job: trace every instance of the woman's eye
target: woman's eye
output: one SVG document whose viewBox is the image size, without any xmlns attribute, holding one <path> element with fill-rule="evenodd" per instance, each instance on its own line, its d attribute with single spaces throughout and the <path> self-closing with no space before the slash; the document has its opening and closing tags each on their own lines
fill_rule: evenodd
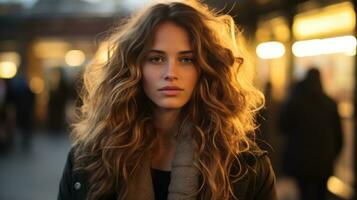
<svg viewBox="0 0 357 200">
<path fill-rule="evenodd" d="M 194 59 L 192 58 L 182 58 L 181 57 L 180 62 L 185 63 L 193 63 Z"/>
<path fill-rule="evenodd" d="M 149 56 L 148 61 L 154 64 L 159 64 L 165 62 L 165 58 L 163 57 L 156 56 L 154 57 L 150 57 Z"/>
</svg>

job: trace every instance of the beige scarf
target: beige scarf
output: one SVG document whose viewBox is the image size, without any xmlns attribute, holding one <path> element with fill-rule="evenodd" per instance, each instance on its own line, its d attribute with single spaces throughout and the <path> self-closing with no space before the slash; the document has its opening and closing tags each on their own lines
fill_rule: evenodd
<svg viewBox="0 0 357 200">
<path fill-rule="evenodd" d="M 168 189 L 169 193 L 168 196 L 168 200 L 193 200 L 197 199 L 197 191 L 199 187 L 199 171 L 194 165 L 194 148 L 192 138 L 189 134 L 179 134 L 177 141 L 176 150 L 172 164 L 171 177 L 171 181 Z M 150 167 L 151 165 L 151 161 L 150 156 L 147 156 L 148 159 L 139 167 L 134 176 L 128 188 L 128 195 L 126 200 L 155 200 L 155 197 L 152 182 L 151 171 Z"/>
</svg>

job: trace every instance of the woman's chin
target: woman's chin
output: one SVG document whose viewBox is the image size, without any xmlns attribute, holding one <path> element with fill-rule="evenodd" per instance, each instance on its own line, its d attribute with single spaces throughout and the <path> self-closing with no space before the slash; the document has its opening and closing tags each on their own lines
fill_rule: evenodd
<svg viewBox="0 0 357 200">
<path fill-rule="evenodd" d="M 168 103 L 164 103 L 156 104 L 157 107 L 162 109 L 173 110 L 181 109 L 185 104 L 180 103 L 176 102 L 172 102 Z"/>
</svg>

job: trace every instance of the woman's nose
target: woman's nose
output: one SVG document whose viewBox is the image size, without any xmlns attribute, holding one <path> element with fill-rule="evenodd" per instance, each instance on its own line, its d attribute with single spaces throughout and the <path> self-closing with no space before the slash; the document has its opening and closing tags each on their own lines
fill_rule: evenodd
<svg viewBox="0 0 357 200">
<path fill-rule="evenodd" d="M 164 77 L 165 80 L 170 81 L 174 80 L 178 78 L 178 65 L 176 61 L 174 60 L 170 60 L 167 64 L 165 68 Z"/>
</svg>

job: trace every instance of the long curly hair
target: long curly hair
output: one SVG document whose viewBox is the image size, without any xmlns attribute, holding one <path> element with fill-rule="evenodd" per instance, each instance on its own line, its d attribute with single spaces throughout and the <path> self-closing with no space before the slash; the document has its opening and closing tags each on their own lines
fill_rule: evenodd
<svg viewBox="0 0 357 200">
<path fill-rule="evenodd" d="M 252 86 L 253 67 L 247 62 L 248 58 L 244 50 L 241 33 L 229 15 L 221 15 L 211 10 L 204 4 L 192 1 L 182 1 L 154 4 L 133 16 L 113 29 L 107 40 L 108 47 L 107 51 L 108 59 L 105 63 L 94 63 L 86 68 L 83 78 L 83 86 L 81 96 L 82 104 L 78 110 L 78 116 L 77 121 L 73 123 L 72 137 L 75 148 L 75 170 L 83 170 L 90 174 L 88 199 L 99 199 L 114 192 L 121 198 L 126 196 L 128 191 L 126 186 L 135 170 L 144 159 L 145 155 L 153 149 L 157 132 L 153 122 L 152 109 L 152 103 L 143 92 L 141 80 L 142 76 L 141 65 L 152 45 L 156 28 L 163 22 L 170 21 L 183 28 L 188 32 L 191 45 L 195 53 L 195 64 L 199 69 L 199 77 L 191 98 L 181 111 L 179 122 L 180 126 L 179 133 L 188 126 L 192 127 L 194 143 L 197 149 L 196 155 L 197 161 L 195 165 L 200 170 L 201 183 L 198 192 L 200 199 L 208 200 L 236 199 L 233 187 L 233 183 L 241 178 L 242 172 L 232 173 L 234 167 L 243 165 L 239 161 L 240 154 L 244 152 L 251 152 L 255 144 L 251 136 L 256 128 L 255 121 L 255 114 L 264 103 L 264 96 Z"/>
</svg>

